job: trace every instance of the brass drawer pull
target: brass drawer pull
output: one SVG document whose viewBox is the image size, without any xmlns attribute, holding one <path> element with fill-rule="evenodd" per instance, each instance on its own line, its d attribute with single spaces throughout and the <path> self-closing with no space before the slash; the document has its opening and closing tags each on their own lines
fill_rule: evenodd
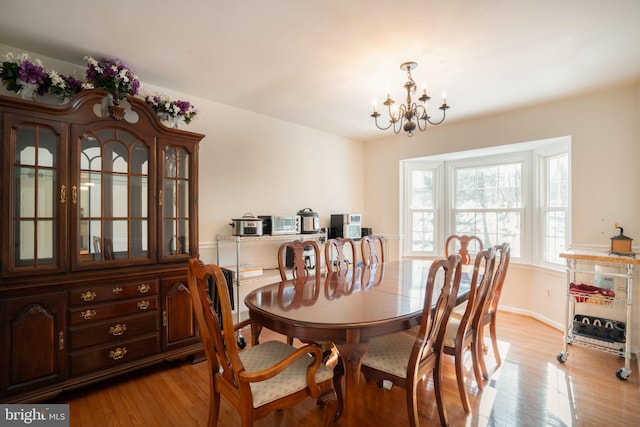
<svg viewBox="0 0 640 427">
<path fill-rule="evenodd" d="M 112 289 L 112 293 L 113 293 L 117 295 L 121 292 L 123 291 L 122 287 L 117 287 Z"/>
<path fill-rule="evenodd" d="M 145 293 L 149 292 L 149 291 L 151 287 L 147 284 L 146 283 L 138 286 L 138 288 L 137 288 L 139 293 Z"/>
<path fill-rule="evenodd" d="M 88 291 L 81 294 L 81 299 L 84 301 L 92 301 L 96 296 L 97 295 L 96 292 L 90 291 Z"/>
<path fill-rule="evenodd" d="M 124 334 L 124 333 L 127 329 L 127 325 L 125 324 L 116 324 L 115 326 L 111 326 L 109 329 L 109 333 L 114 336 L 119 336 Z"/>
<path fill-rule="evenodd" d="M 137 303 L 137 307 L 141 310 L 146 310 L 150 305 L 149 301 L 145 300 L 144 300 Z"/>
<path fill-rule="evenodd" d="M 94 310 L 87 310 L 83 312 L 81 312 L 81 315 L 82 319 L 86 320 L 90 320 L 94 318 L 96 314 L 96 311 Z"/>
<path fill-rule="evenodd" d="M 65 334 L 63 331 L 59 331 L 58 336 L 58 346 L 59 350 L 64 350 L 65 346 Z"/>
<path fill-rule="evenodd" d="M 126 347 L 121 348 L 119 347 L 114 350 L 110 351 L 109 355 L 109 359 L 110 358 L 114 360 L 122 359 L 127 353 L 127 351 Z"/>
</svg>

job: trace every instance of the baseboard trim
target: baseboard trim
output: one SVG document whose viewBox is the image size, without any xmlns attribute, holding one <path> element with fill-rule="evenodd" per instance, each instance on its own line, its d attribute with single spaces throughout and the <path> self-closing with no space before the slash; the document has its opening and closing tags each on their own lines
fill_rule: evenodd
<svg viewBox="0 0 640 427">
<path fill-rule="evenodd" d="M 561 332 L 565 331 L 564 330 L 564 326 L 544 316 L 542 316 L 538 313 L 528 310 L 524 310 L 519 308 L 509 307 L 500 307 L 499 311 L 503 311 L 516 314 L 527 316 L 539 321 Z"/>
</svg>

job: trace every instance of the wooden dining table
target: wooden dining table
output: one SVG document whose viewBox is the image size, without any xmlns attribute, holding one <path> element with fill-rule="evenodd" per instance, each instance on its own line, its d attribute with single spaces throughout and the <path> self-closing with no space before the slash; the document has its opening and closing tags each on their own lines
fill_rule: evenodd
<svg viewBox="0 0 640 427">
<path fill-rule="evenodd" d="M 361 365 L 368 348 L 368 341 L 374 337 L 408 329 L 419 324 L 423 309 L 426 280 L 432 261 L 414 259 L 387 262 L 372 266 L 362 266 L 343 272 L 326 273 L 318 277 L 312 276 L 302 283 L 291 280 L 264 286 L 249 293 L 244 300 L 252 320 L 252 336 L 257 344 L 262 327 L 305 341 L 322 342 L 334 342 L 344 366 L 345 382 L 343 415 L 347 426 L 356 426 L 357 385 L 360 381 Z M 457 303 L 465 302 L 469 291 L 469 274 L 463 273 Z M 438 286 L 434 292 L 440 291 Z"/>
</svg>

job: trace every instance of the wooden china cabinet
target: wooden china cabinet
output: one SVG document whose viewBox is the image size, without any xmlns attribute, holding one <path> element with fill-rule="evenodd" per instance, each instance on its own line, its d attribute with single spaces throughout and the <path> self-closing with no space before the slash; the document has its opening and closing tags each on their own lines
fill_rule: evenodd
<svg viewBox="0 0 640 427">
<path fill-rule="evenodd" d="M 186 282 L 187 259 L 198 255 L 198 224 L 197 207 L 198 145 L 204 135 L 165 127 L 143 101 L 131 98 L 122 106 L 111 107 L 106 114 L 100 110 L 106 91 L 90 90 L 77 94 L 68 104 L 57 106 L 0 95 L 0 403 L 41 401 L 65 390 L 118 375 L 165 360 L 182 358 L 202 351 Z"/>
</svg>

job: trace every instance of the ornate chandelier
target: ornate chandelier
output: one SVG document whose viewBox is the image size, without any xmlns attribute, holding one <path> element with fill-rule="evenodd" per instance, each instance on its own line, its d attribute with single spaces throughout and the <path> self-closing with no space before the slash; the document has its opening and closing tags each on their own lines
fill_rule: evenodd
<svg viewBox="0 0 640 427">
<path fill-rule="evenodd" d="M 426 130 L 427 124 L 436 125 L 441 124 L 445 119 L 446 111 L 449 107 L 446 102 L 446 95 L 443 95 L 442 104 L 438 109 L 442 110 L 443 114 L 441 120 L 437 122 L 432 122 L 427 112 L 427 102 L 430 98 L 424 89 L 422 95 L 416 100 L 422 102 L 421 105 L 412 101 L 412 95 L 416 95 L 416 84 L 412 78 L 411 71 L 416 68 L 418 64 L 414 62 L 406 62 L 400 65 L 401 69 L 406 71 L 408 79 L 404 85 L 407 95 L 407 99 L 406 104 L 402 104 L 398 107 L 394 107 L 395 102 L 391 99 L 390 94 L 387 94 L 387 98 L 383 104 L 387 107 L 389 116 L 389 125 L 385 127 L 381 127 L 378 123 L 378 118 L 381 114 L 377 112 L 375 104 L 371 116 L 373 117 L 376 125 L 380 130 L 387 130 L 393 126 L 394 133 L 399 134 L 401 130 L 405 131 L 410 138 L 413 134 L 413 131 L 417 128 L 421 131 Z"/>
</svg>

